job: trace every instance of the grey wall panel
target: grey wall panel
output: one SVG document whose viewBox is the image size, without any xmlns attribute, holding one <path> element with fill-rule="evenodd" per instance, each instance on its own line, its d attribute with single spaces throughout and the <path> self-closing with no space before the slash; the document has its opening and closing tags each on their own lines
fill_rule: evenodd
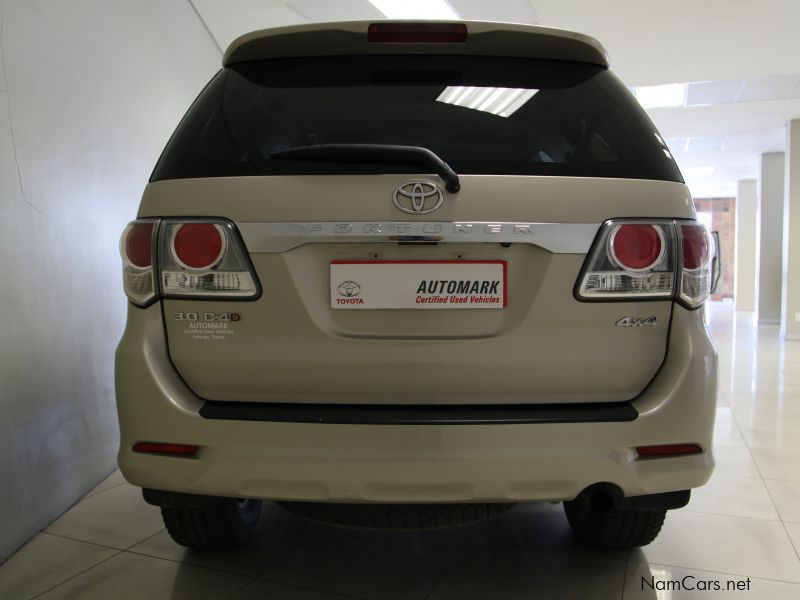
<svg viewBox="0 0 800 600">
<path fill-rule="evenodd" d="M 219 66 L 219 51 L 187 2 L 150 0 L 4 1 L 1 6 L 3 75 L 0 83 L 0 411 L 0 561 L 53 520 L 114 468 L 118 439 L 113 388 L 113 353 L 124 323 L 125 306 L 117 245 L 124 224 L 134 217 L 140 194 L 160 151 L 187 106 Z"/>
<path fill-rule="evenodd" d="M 759 242 L 758 299 L 757 306 L 759 323 L 770 324 L 780 323 L 781 311 L 783 227 L 784 189 L 784 168 L 785 154 L 781 152 L 761 154 L 759 183 L 760 187 L 759 200 Z"/>
</svg>

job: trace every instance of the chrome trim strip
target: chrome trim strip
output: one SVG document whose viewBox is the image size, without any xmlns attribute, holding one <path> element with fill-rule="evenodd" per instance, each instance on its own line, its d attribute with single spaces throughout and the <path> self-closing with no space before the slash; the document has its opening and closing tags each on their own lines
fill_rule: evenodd
<svg viewBox="0 0 800 600">
<path fill-rule="evenodd" d="M 335 243 L 376 242 L 395 243 L 399 241 L 414 242 L 473 243 L 524 243 L 538 246 L 555 253 L 587 254 L 600 227 L 600 223 L 537 223 L 483 222 L 417 222 L 376 221 L 367 222 L 236 223 L 250 253 L 283 252 L 308 243 Z"/>
</svg>

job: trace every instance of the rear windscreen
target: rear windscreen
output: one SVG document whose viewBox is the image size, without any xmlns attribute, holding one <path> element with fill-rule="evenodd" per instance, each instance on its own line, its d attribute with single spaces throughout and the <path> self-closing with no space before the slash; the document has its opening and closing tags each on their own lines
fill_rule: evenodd
<svg viewBox="0 0 800 600">
<path fill-rule="evenodd" d="M 383 162 L 328 162 L 294 159 L 270 159 L 271 155 L 294 148 L 324 144 L 380 144 L 422 146 L 434 152 L 460 174 L 549 175 L 649 179 L 683 182 L 678 168 L 648 117 L 620 81 L 605 68 L 581 63 L 535 59 L 408 54 L 404 55 L 279 59 L 238 64 L 220 71 L 195 101 L 167 145 L 150 180 L 253 175 L 423 173 L 425 166 L 394 165 Z"/>
</svg>

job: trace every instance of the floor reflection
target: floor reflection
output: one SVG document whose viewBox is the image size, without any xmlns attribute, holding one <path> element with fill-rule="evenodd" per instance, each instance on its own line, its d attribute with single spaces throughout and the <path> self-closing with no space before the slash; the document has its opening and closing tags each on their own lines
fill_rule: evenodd
<svg viewBox="0 0 800 600">
<path fill-rule="evenodd" d="M 264 562 L 265 569 L 259 576 L 267 582 L 242 591 L 235 599 L 265 597 L 260 594 L 285 592 L 284 585 L 353 598 L 409 599 L 414 598 L 447 599 L 491 598 L 616 599 L 620 597 L 628 557 L 626 552 L 601 552 L 574 544 L 560 504 L 528 504 L 518 506 L 502 516 L 474 526 L 430 532 L 392 533 L 342 529 L 311 522 L 284 512 L 274 504 L 266 507 L 254 546 L 236 552 L 246 562 L 257 554 Z M 214 564 L 214 556 L 190 551 L 183 558 L 184 563 L 208 567 Z M 181 569 L 176 579 L 173 598 L 182 598 L 182 581 L 192 577 L 192 569 Z M 641 555 L 639 568 L 646 568 L 646 559 Z M 655 593 L 636 596 L 643 598 L 656 598 Z"/>
</svg>

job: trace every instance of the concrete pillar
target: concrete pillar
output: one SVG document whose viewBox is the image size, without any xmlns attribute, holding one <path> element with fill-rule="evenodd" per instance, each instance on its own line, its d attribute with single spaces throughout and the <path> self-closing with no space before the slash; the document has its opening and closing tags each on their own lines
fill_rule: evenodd
<svg viewBox="0 0 800 600">
<path fill-rule="evenodd" d="M 736 203 L 735 263 L 734 288 L 734 301 L 736 310 L 755 310 L 756 284 L 756 225 L 757 203 L 757 188 L 755 180 L 739 180 L 738 185 Z"/>
<path fill-rule="evenodd" d="M 781 315 L 783 231 L 784 167 L 785 156 L 783 152 L 763 153 L 760 161 L 759 198 L 759 254 L 757 298 L 758 323 L 779 323 Z"/>
<path fill-rule="evenodd" d="M 786 340 L 800 340 L 800 120 L 792 120 L 787 127 L 787 138 L 785 162 L 785 188 L 783 220 L 782 317 L 781 331 Z"/>
</svg>

